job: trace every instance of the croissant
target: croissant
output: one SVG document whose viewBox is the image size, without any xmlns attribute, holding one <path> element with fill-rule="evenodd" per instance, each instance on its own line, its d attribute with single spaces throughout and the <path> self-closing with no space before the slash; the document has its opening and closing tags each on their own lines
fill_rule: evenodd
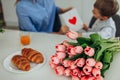
<svg viewBox="0 0 120 80">
<path fill-rule="evenodd" d="M 14 55 L 11 60 L 14 65 L 19 69 L 25 71 L 29 71 L 30 69 L 30 63 L 28 59 L 21 55 Z"/>
<path fill-rule="evenodd" d="M 42 63 L 44 61 L 44 57 L 43 57 L 42 53 L 39 52 L 33 49 L 29 48 L 23 48 L 22 51 L 22 55 L 28 59 L 29 61 L 39 64 L 37 63 Z"/>
</svg>

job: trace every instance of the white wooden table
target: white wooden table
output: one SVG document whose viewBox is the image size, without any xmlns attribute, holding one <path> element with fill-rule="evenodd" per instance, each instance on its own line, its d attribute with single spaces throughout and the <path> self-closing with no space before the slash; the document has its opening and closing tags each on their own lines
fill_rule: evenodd
<svg viewBox="0 0 120 80">
<path fill-rule="evenodd" d="M 20 50 L 21 46 L 20 48 L 19 41 L 19 31 L 11 30 L 5 30 L 5 31 L 0 37 L 0 76 L 1 80 L 71 80 L 71 79 L 67 77 L 61 76 L 56 75 L 52 69 L 50 68 L 49 63 L 50 56 L 55 53 L 55 45 L 62 42 L 63 40 L 68 39 L 67 37 L 63 35 L 59 35 L 44 33 L 36 33 L 32 32 L 30 33 L 31 39 L 31 44 L 27 47 L 30 47 L 39 51 L 42 52 L 45 57 L 46 62 L 45 62 L 43 66 L 36 70 L 31 72 L 23 73 L 18 73 L 9 71 L 4 68 L 3 63 L 6 58 L 7 57 L 12 54 L 19 50 Z M 118 54 L 114 57 L 114 61 L 113 61 L 109 70 L 109 71 L 106 72 L 105 76 L 105 80 L 120 80 L 120 54 Z"/>
</svg>

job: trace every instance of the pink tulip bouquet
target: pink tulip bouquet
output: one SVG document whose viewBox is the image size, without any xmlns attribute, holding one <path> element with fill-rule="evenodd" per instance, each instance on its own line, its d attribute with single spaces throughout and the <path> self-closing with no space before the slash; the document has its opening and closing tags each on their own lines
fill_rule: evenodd
<svg viewBox="0 0 120 80">
<path fill-rule="evenodd" d="M 103 39 L 96 33 L 90 35 L 90 38 L 80 37 L 76 37 L 78 36 L 75 32 L 71 32 L 67 34 L 67 38 L 68 36 L 71 40 L 72 39 L 76 40 L 76 43 L 75 41 L 71 42 L 67 41 L 63 41 L 62 43 L 58 44 L 55 46 L 56 50 L 55 54 L 51 56 L 50 61 L 50 67 L 54 70 L 57 75 L 63 75 L 69 77 L 71 77 L 71 80 L 103 80 L 105 76 L 104 77 L 104 73 L 108 70 L 113 59 L 113 56 L 120 51 L 120 43 L 119 39 Z"/>
</svg>

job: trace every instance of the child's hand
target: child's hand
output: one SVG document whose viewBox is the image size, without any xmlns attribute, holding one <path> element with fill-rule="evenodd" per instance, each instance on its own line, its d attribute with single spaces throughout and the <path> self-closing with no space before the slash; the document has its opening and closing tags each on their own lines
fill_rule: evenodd
<svg viewBox="0 0 120 80">
<path fill-rule="evenodd" d="M 60 30 L 61 30 L 62 35 L 63 34 L 65 34 L 69 31 L 69 27 L 65 25 L 63 25 Z"/>
<path fill-rule="evenodd" d="M 80 31 L 78 34 L 78 37 L 82 37 L 82 33 Z"/>
<path fill-rule="evenodd" d="M 88 31 L 88 26 L 85 24 L 83 24 L 83 30 Z"/>
</svg>

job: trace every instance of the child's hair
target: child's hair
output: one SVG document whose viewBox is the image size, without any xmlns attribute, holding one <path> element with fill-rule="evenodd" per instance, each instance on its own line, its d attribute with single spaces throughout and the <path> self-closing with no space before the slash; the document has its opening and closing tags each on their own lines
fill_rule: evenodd
<svg viewBox="0 0 120 80">
<path fill-rule="evenodd" d="M 110 17 L 116 14 L 119 9 L 119 5 L 117 1 L 118 0 L 96 0 L 95 4 L 94 2 L 94 7 L 98 9 L 101 15 L 101 16 L 105 16 Z"/>
</svg>

